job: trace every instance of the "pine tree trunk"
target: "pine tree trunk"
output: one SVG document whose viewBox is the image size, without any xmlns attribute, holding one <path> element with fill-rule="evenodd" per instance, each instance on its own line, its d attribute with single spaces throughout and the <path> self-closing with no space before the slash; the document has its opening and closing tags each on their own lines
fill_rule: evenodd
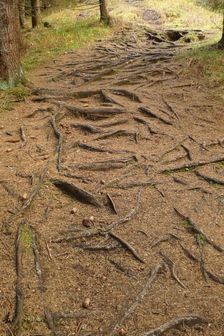
<svg viewBox="0 0 224 336">
<path fill-rule="evenodd" d="M 25 28 L 25 0 L 19 0 L 19 12 L 20 24 L 21 28 Z"/>
<path fill-rule="evenodd" d="M 14 85 L 21 75 L 20 56 L 20 36 L 19 15 L 19 11 L 18 2 L 14 0 L 0 0 L 0 87 L 6 84 L 10 86 Z"/>
<path fill-rule="evenodd" d="M 40 0 L 31 0 L 31 11 L 32 27 L 34 28 L 38 26 L 40 22 Z"/>
<path fill-rule="evenodd" d="M 224 13 L 223 16 L 223 20 L 222 35 L 220 42 L 219 40 L 218 46 L 220 49 L 224 49 Z"/>
<path fill-rule="evenodd" d="M 100 8 L 100 21 L 106 24 L 110 24 L 110 17 L 107 9 L 106 0 L 99 0 Z"/>
</svg>

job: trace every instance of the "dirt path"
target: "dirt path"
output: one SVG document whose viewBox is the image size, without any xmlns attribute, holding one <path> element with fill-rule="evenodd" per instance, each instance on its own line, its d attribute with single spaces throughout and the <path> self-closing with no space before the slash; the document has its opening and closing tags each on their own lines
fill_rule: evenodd
<svg viewBox="0 0 224 336">
<path fill-rule="evenodd" d="M 139 335 L 223 335 L 224 281 L 223 259 L 224 239 L 222 234 L 224 191 L 224 167 L 223 108 L 220 103 L 201 87 L 196 79 L 184 78 L 183 73 L 189 61 L 181 64 L 173 58 L 178 48 L 171 43 L 155 43 L 144 33 L 127 29 L 105 44 L 99 42 L 94 48 L 64 55 L 33 75 L 33 80 L 37 88 L 25 103 L 18 104 L 15 110 L 1 117 L 1 168 L 0 197 L 1 203 L 0 274 L 0 317 L 2 334 L 27 336 L 42 335 Z"/>
</svg>

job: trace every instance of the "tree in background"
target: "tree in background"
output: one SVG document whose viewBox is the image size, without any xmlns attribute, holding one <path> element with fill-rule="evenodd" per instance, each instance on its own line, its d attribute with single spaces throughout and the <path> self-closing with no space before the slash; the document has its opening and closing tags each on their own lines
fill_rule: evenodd
<svg viewBox="0 0 224 336">
<path fill-rule="evenodd" d="M 222 35 L 221 39 L 218 43 L 218 47 L 222 49 L 224 49 L 224 0 L 202 0 L 202 3 L 206 4 L 208 6 L 214 10 L 222 13 L 223 14 L 223 18 Z"/>
<path fill-rule="evenodd" d="M 107 1 L 105 0 L 99 0 L 100 10 L 100 21 L 107 25 L 110 24 L 111 20 L 107 7 Z"/>
<path fill-rule="evenodd" d="M 25 28 L 25 13 L 26 1 L 24 0 L 19 0 L 19 14 L 20 24 L 21 28 Z"/>
<path fill-rule="evenodd" d="M 19 7 L 18 0 L 0 0 L 0 86 L 4 87 L 6 85 L 13 86 L 20 77 L 22 73 L 21 69 L 20 60 L 20 36 L 19 13 Z"/>
<path fill-rule="evenodd" d="M 41 12 L 40 8 L 41 10 L 40 0 L 31 0 L 31 13 L 32 27 L 34 28 L 38 26 L 40 22 Z"/>
</svg>

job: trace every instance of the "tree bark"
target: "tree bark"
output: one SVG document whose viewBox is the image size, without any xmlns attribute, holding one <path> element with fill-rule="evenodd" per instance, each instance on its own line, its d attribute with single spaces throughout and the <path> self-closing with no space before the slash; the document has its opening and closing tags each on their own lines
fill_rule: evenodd
<svg viewBox="0 0 224 336">
<path fill-rule="evenodd" d="M 25 0 L 19 0 L 19 14 L 20 24 L 21 28 L 25 28 Z"/>
<path fill-rule="evenodd" d="M 21 43 L 20 37 L 19 14 L 19 9 L 18 2 L 14 0 L 0 0 L 0 87 L 6 85 L 13 86 L 22 74 L 20 62 L 20 41 Z"/>
<path fill-rule="evenodd" d="M 31 0 L 31 11 L 32 27 L 34 28 L 38 26 L 40 22 L 40 0 Z"/>
<path fill-rule="evenodd" d="M 100 10 L 100 21 L 106 24 L 110 24 L 111 19 L 110 18 L 107 7 L 106 0 L 99 0 Z"/>
<path fill-rule="evenodd" d="M 223 20 L 222 35 L 221 39 L 218 43 L 218 46 L 220 49 L 224 49 L 224 12 L 223 15 Z"/>
</svg>

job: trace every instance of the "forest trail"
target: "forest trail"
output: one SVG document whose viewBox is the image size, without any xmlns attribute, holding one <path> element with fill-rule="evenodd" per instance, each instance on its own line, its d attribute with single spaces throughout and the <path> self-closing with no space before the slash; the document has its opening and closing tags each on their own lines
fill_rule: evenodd
<svg viewBox="0 0 224 336">
<path fill-rule="evenodd" d="M 175 60 L 178 43 L 160 40 L 154 34 L 141 30 L 125 29 L 106 42 L 99 42 L 90 48 L 66 54 L 33 74 L 32 79 L 36 87 L 25 103 L 18 103 L 13 111 L 1 117 L 1 167 L 0 196 L 1 203 L 0 276 L 0 305 L 1 335 L 41 336 L 98 335 L 168 335 L 223 336 L 224 276 L 223 262 L 224 240 L 222 229 L 224 218 L 224 143 L 223 106 L 209 91 L 202 88 L 196 79 L 183 76 L 190 60 Z"/>
</svg>

